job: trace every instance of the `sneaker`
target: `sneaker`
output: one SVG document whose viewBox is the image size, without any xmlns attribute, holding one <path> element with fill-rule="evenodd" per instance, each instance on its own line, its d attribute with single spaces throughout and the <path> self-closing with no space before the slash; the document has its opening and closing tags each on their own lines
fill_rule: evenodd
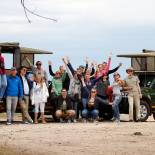
<svg viewBox="0 0 155 155">
<path fill-rule="evenodd" d="M 23 124 L 31 124 L 27 121 L 23 121 Z"/>
<path fill-rule="evenodd" d="M 60 123 L 64 123 L 64 121 L 61 117 L 60 119 Z"/>
<path fill-rule="evenodd" d="M 7 122 L 6 125 L 11 125 L 12 123 L 11 122 Z"/>
<path fill-rule="evenodd" d="M 83 123 L 87 123 L 87 120 L 85 119 L 82 120 Z"/>
<path fill-rule="evenodd" d="M 75 119 L 72 120 L 73 123 L 77 123 L 77 120 Z"/>
<path fill-rule="evenodd" d="M 67 123 L 71 123 L 71 121 L 72 120 L 68 119 Z"/>
<path fill-rule="evenodd" d="M 115 119 L 115 121 L 113 122 L 120 123 L 120 119 Z"/>
<path fill-rule="evenodd" d="M 138 119 L 134 122 L 142 122 L 140 121 L 142 120 Z"/>
<path fill-rule="evenodd" d="M 94 123 L 98 123 L 98 120 L 94 119 L 93 120 L 92 122 Z"/>
<path fill-rule="evenodd" d="M 111 120 L 111 121 L 115 121 L 116 119 L 114 116 Z"/>
</svg>

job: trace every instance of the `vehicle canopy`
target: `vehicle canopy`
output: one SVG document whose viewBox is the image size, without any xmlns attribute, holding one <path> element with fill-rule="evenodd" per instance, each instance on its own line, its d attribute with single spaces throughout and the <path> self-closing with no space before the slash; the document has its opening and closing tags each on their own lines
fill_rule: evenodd
<svg viewBox="0 0 155 155">
<path fill-rule="evenodd" d="M 25 59 L 26 57 L 30 60 L 31 64 L 34 64 L 34 59 L 36 54 L 53 54 L 53 52 L 37 49 L 24 47 L 20 47 L 19 43 L 17 42 L 3 42 L 5 43 L 0 43 L 1 53 L 10 54 L 14 55 L 13 56 L 12 58 L 13 60 L 13 64 L 12 66 L 19 68 L 21 66 L 26 66 L 28 68 L 30 67 L 28 63 Z M 7 71 L 9 70 L 8 68 Z"/>
<path fill-rule="evenodd" d="M 129 54 L 120 54 L 116 56 L 119 57 L 130 58 L 131 60 L 131 65 L 134 69 L 135 70 L 135 74 L 138 75 L 141 82 L 141 85 L 144 85 L 144 87 L 147 82 L 148 84 L 148 81 L 152 81 L 153 78 L 154 80 L 155 74 L 155 51 L 151 50 L 148 50 L 144 49 L 143 48 L 142 53 L 134 53 L 136 52 Z"/>
</svg>

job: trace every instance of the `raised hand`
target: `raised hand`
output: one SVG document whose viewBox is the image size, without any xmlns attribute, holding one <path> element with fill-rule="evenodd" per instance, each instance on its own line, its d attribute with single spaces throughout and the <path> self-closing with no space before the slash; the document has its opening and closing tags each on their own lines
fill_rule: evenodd
<svg viewBox="0 0 155 155">
<path fill-rule="evenodd" d="M 112 55 L 112 52 L 110 52 L 109 56 L 111 59 Z"/>
<path fill-rule="evenodd" d="M 119 67 L 123 66 L 122 65 L 121 61 L 119 64 Z"/>
<path fill-rule="evenodd" d="M 68 64 L 68 60 L 66 58 L 62 58 L 62 61 L 66 64 Z"/>
<path fill-rule="evenodd" d="M 89 62 L 89 60 L 87 56 L 85 59 L 86 64 L 90 63 Z"/>
<path fill-rule="evenodd" d="M 68 56 L 66 58 L 67 62 L 70 62 L 70 60 Z"/>
<path fill-rule="evenodd" d="M 48 63 L 48 65 L 52 65 L 52 61 L 49 60 Z"/>
</svg>

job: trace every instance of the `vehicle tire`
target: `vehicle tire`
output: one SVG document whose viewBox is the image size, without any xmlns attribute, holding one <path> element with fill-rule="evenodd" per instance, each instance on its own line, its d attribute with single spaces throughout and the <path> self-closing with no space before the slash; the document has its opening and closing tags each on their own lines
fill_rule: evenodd
<svg viewBox="0 0 155 155">
<path fill-rule="evenodd" d="M 140 121 L 142 121 L 143 122 L 147 120 L 149 116 L 149 107 L 148 103 L 144 100 L 141 100 L 140 103 L 140 118 L 141 116 Z"/>
</svg>

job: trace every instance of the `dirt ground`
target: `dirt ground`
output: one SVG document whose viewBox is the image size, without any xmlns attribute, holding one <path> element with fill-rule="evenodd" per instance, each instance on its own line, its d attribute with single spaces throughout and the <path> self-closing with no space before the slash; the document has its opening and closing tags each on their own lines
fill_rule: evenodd
<svg viewBox="0 0 155 155">
<path fill-rule="evenodd" d="M 9 126 L 5 125 L 5 119 L 4 115 L 0 115 L 0 155 L 76 155 L 125 155 L 151 155 L 155 154 L 155 123 L 151 115 L 146 123 L 139 122 L 141 123 L 128 122 L 128 115 L 121 115 L 121 119 L 122 121 L 118 124 L 113 122 L 107 121 L 96 123 L 53 123 L 49 121 L 47 124 L 29 125 L 21 124 L 20 117 L 18 114 L 16 117 L 17 122 L 13 125 Z M 137 135 L 134 134 L 137 133 Z"/>
</svg>

